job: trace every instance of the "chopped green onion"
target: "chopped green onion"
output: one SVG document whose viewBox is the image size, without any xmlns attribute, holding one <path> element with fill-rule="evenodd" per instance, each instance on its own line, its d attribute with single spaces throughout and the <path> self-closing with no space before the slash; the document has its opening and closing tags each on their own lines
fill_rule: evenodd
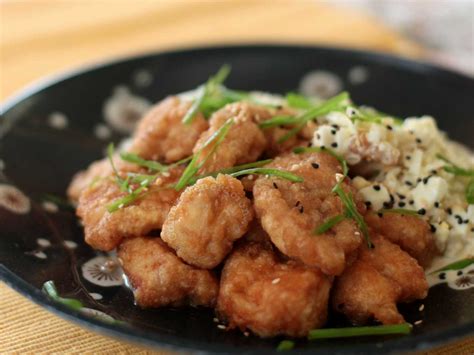
<svg viewBox="0 0 474 355">
<path fill-rule="evenodd" d="M 234 122 L 233 118 L 229 118 L 219 129 L 210 136 L 204 144 L 194 156 L 189 164 L 186 168 L 179 180 L 175 186 L 175 189 L 179 191 L 180 190 L 187 186 L 189 182 L 198 171 L 215 151 L 220 144 L 225 138 L 231 126 Z M 198 164 L 198 159 L 203 150 L 213 142 L 215 141 L 214 147 L 204 159 Z"/>
<path fill-rule="evenodd" d="M 276 351 L 287 351 L 293 349 L 295 345 L 294 341 L 288 340 L 282 340 L 277 347 Z"/>
<path fill-rule="evenodd" d="M 344 214 L 340 214 L 327 219 L 325 222 L 315 229 L 314 233 L 318 235 L 322 234 L 326 232 L 342 221 L 348 217 Z"/>
<path fill-rule="evenodd" d="M 288 172 L 282 170 L 269 168 L 254 168 L 250 169 L 247 169 L 228 174 L 234 177 L 245 175 L 253 174 L 257 174 L 274 176 L 288 180 L 294 182 L 302 182 L 305 180 L 304 179 L 298 176 Z"/>
<path fill-rule="evenodd" d="M 380 335 L 409 334 L 412 330 L 412 326 L 406 322 L 401 324 L 387 325 L 371 326 L 357 327 L 337 328 L 319 329 L 315 329 L 310 331 L 308 336 L 308 340 L 351 337 L 365 336 Z"/>
<path fill-rule="evenodd" d="M 273 159 L 269 159 L 265 160 L 257 161 L 256 162 L 244 164 L 236 166 L 230 168 L 226 168 L 213 172 L 202 175 L 196 176 L 189 180 L 188 185 L 193 185 L 198 180 L 206 177 L 211 176 L 215 177 L 220 174 L 231 174 L 237 172 L 241 170 L 260 167 L 268 164 L 273 161 L 271 160 Z"/>
<path fill-rule="evenodd" d="M 474 178 L 472 179 L 471 179 L 467 186 L 465 194 L 466 194 L 466 199 L 469 205 L 470 204 L 474 204 Z"/>
<path fill-rule="evenodd" d="M 135 154 L 124 152 L 120 154 L 122 160 L 133 163 L 140 166 L 145 167 L 152 170 L 159 171 L 165 171 L 169 168 L 168 167 L 159 163 L 159 162 L 148 160 L 143 159 L 139 156 Z"/>
<path fill-rule="evenodd" d="M 306 97 L 300 94 L 292 93 L 288 93 L 286 96 L 286 100 L 289 106 L 291 107 L 303 109 L 309 109 L 314 107 L 315 105 Z"/>
<path fill-rule="evenodd" d="M 357 110 L 356 116 L 352 117 L 353 120 L 358 120 L 376 123 L 381 124 L 384 117 L 391 118 L 396 125 L 400 125 L 403 124 L 403 119 L 374 109 L 374 108 L 363 107 L 359 107 L 355 110 Z"/>
<path fill-rule="evenodd" d="M 332 191 L 337 194 L 343 203 L 346 209 L 346 213 L 348 217 L 352 218 L 357 224 L 359 228 L 362 232 L 365 239 L 368 247 L 372 249 L 373 245 L 370 239 L 368 228 L 363 218 L 358 211 L 352 196 L 351 194 L 348 195 L 343 189 L 341 185 L 341 179 L 334 187 Z"/>
<path fill-rule="evenodd" d="M 210 77 L 204 85 L 199 88 L 197 96 L 192 105 L 188 110 L 183 118 L 182 122 L 185 124 L 190 124 L 193 120 L 197 113 L 202 110 L 202 107 L 206 100 L 216 92 L 218 87 L 222 84 L 229 74 L 230 72 L 230 65 L 225 65 L 219 69 L 219 70 L 214 76 Z"/>
<path fill-rule="evenodd" d="M 437 154 L 436 157 L 441 160 L 442 160 L 448 164 L 450 165 L 448 165 L 443 168 L 445 171 L 457 176 L 474 176 L 474 169 L 465 169 L 457 166 L 441 154 Z"/>
<path fill-rule="evenodd" d="M 474 264 L 474 258 L 467 258 L 452 263 L 431 272 L 430 274 L 433 274 L 439 272 L 450 270 L 459 270 L 464 268 L 472 264 Z"/>
<path fill-rule="evenodd" d="M 124 179 L 121 178 L 115 165 L 113 160 L 114 150 L 114 145 L 115 144 L 111 143 L 108 146 L 107 151 L 107 155 L 115 176 L 116 178 L 117 183 L 119 186 L 121 191 L 128 191 L 130 188 L 128 184 L 128 180 Z"/>
<path fill-rule="evenodd" d="M 325 152 L 331 155 L 337 159 L 341 165 L 343 170 L 343 176 L 347 176 L 349 169 L 348 170 L 348 165 L 345 159 L 340 155 L 333 150 L 329 148 L 315 147 L 297 147 L 293 149 L 294 153 L 298 154 L 310 152 Z"/>
<path fill-rule="evenodd" d="M 306 123 L 320 116 L 325 115 L 340 108 L 340 107 L 349 97 L 348 92 L 343 92 L 335 96 L 320 104 L 308 110 L 298 117 L 300 124 L 296 127 L 291 130 L 286 134 L 279 139 L 277 143 L 282 143 L 295 135 L 304 127 Z"/>
<path fill-rule="evenodd" d="M 60 303 L 74 310 L 78 310 L 84 307 L 82 303 L 78 300 L 70 298 L 64 298 L 60 297 L 55 286 L 54 282 L 50 280 L 44 283 L 42 289 L 49 297 L 55 301 Z"/>
<path fill-rule="evenodd" d="M 141 193 L 149 186 L 142 186 L 128 194 L 123 197 L 116 200 L 107 206 L 108 213 L 112 213 L 122 208 L 127 206 L 143 196 Z"/>
<path fill-rule="evenodd" d="M 266 129 L 278 126 L 289 125 L 296 124 L 294 123 L 299 123 L 299 118 L 292 116 L 287 115 L 283 115 L 281 116 L 276 116 L 268 120 L 259 123 L 259 127 L 263 129 Z"/>
<path fill-rule="evenodd" d="M 382 213 L 395 213 L 404 215 L 408 215 L 419 216 L 418 212 L 414 210 L 405 209 L 401 208 L 395 208 L 391 209 L 382 209 L 377 212 Z"/>
</svg>

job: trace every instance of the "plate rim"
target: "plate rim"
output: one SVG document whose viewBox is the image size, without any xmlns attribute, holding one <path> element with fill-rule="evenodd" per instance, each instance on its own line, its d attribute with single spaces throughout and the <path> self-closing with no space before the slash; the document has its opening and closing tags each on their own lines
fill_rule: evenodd
<svg viewBox="0 0 474 355">
<path fill-rule="evenodd" d="M 468 83 L 474 87 L 474 77 L 429 63 L 423 61 L 404 58 L 389 54 L 358 49 L 286 43 L 243 43 L 241 44 L 220 44 L 209 46 L 194 46 L 145 52 L 133 55 L 127 55 L 94 62 L 40 78 L 9 96 L 0 103 L 0 123 L 4 123 L 3 116 L 29 97 L 60 83 L 91 72 L 100 70 L 111 66 L 135 61 L 150 59 L 154 57 L 181 54 L 190 55 L 196 52 L 209 52 L 227 50 L 313 50 L 353 56 L 361 59 L 368 58 L 380 63 L 396 66 L 405 70 L 426 73 L 435 72 L 437 76 L 460 82 Z M 48 311 L 66 320 L 87 328 L 97 333 L 109 335 L 116 339 L 124 339 L 138 345 L 176 351 L 183 350 L 202 353 L 227 353 L 231 352 L 260 353 L 276 353 L 275 349 L 261 349 L 243 345 L 236 349 L 232 345 L 218 344 L 210 342 L 197 342 L 193 339 L 183 339 L 178 336 L 169 334 L 159 334 L 146 330 L 137 330 L 113 324 L 109 324 L 87 317 L 60 304 L 51 301 L 43 292 L 24 280 L 0 262 L 0 280 L 19 293 Z M 384 342 L 384 347 L 373 352 L 387 351 L 425 350 L 438 345 L 447 344 L 474 334 L 474 321 L 445 330 L 422 335 L 393 339 Z M 331 350 L 335 354 L 372 353 L 367 350 L 368 344 L 351 345 L 351 349 Z M 329 350 L 327 346 L 321 349 L 313 348 L 297 348 L 300 353 L 324 353 Z"/>
</svg>

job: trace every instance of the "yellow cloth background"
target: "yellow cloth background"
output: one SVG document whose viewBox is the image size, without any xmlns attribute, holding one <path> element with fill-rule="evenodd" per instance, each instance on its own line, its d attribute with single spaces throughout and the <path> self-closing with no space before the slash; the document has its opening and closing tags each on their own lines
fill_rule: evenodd
<svg viewBox="0 0 474 355">
<path fill-rule="evenodd" d="M 420 47 L 387 28 L 375 19 L 348 9 L 331 7 L 324 3 L 315 1 L 283 0 L 254 1 L 250 0 L 180 0 L 170 1 L 78 0 L 60 1 L 44 0 L 10 1 L 0 0 L 0 101 L 4 99 L 34 80 L 47 75 L 109 58 L 168 48 L 223 43 L 257 42 L 321 44 L 353 47 L 387 52 L 415 58 L 423 56 L 424 52 Z M 60 319 L 37 306 L 4 285 L 0 282 L 0 353 L 137 353 L 141 354 L 158 353 L 96 334 Z M 474 337 L 467 340 L 430 352 L 430 354 L 474 354 Z"/>
</svg>

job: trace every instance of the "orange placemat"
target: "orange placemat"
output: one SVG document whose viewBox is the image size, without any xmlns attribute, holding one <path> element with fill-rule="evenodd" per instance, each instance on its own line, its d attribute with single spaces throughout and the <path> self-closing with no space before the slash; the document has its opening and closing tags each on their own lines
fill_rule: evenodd
<svg viewBox="0 0 474 355">
<path fill-rule="evenodd" d="M 375 19 L 347 9 L 331 7 L 321 2 L 312 1 L 274 0 L 263 1 L 241 0 L 186 0 L 164 1 L 82 0 L 0 1 L 0 101 L 32 81 L 44 76 L 99 60 L 166 48 L 220 43 L 259 42 L 285 42 L 353 47 L 387 52 L 412 57 L 422 57 L 424 52 L 420 47 L 384 26 Z M 49 313 L 0 283 L 0 353 L 118 353 L 161 354 L 90 332 Z M 470 339 L 429 354 L 474 354 L 474 339 Z"/>
</svg>

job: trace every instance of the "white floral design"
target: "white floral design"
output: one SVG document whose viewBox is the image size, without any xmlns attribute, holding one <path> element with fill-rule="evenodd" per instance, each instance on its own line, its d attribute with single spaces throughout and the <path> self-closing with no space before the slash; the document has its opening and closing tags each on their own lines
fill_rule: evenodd
<svg viewBox="0 0 474 355">
<path fill-rule="evenodd" d="M 13 186 L 4 184 L 0 184 L 0 206 L 14 213 L 19 214 L 26 214 L 30 211 L 31 205 L 29 198 L 23 194 L 20 190 Z"/>
<path fill-rule="evenodd" d="M 103 112 L 105 120 L 112 128 L 121 133 L 127 134 L 132 132 L 140 119 L 149 109 L 152 105 L 145 99 L 131 94 L 128 88 L 124 86 L 120 86 L 115 89 L 113 95 L 108 99 L 106 101 L 104 105 Z"/>
<path fill-rule="evenodd" d="M 301 79 L 299 87 L 299 91 L 306 96 L 311 97 L 316 97 L 324 99 L 331 97 L 339 93 L 343 89 L 343 84 L 341 80 L 337 75 L 332 73 L 328 71 L 316 70 L 308 73 Z"/>
<path fill-rule="evenodd" d="M 90 282 L 96 285 L 104 287 L 118 286 L 123 284 L 122 274 L 123 273 L 118 261 L 115 258 L 102 256 L 98 256 L 88 261 L 82 265 L 82 274 L 85 279 Z"/>
<path fill-rule="evenodd" d="M 68 125 L 68 120 L 66 116 L 62 113 L 58 112 L 52 112 L 48 117 L 48 125 L 52 128 L 60 130 L 65 129 Z"/>
<path fill-rule="evenodd" d="M 474 287 L 474 264 L 472 264 L 462 269 L 456 270 L 449 270 L 437 272 L 432 274 L 428 274 L 427 277 L 430 287 L 439 284 L 446 283 L 448 287 L 457 290 L 465 290 Z"/>
</svg>

